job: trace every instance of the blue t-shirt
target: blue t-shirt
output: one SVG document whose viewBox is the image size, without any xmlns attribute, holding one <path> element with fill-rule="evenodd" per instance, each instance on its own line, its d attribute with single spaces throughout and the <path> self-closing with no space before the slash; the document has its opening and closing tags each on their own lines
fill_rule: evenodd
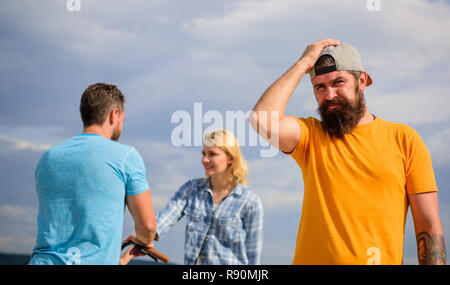
<svg viewBox="0 0 450 285">
<path fill-rule="evenodd" d="M 102 136 L 94 134 L 80 134 L 53 147 L 42 156 L 37 166 L 35 174 L 36 188 L 39 200 L 38 227 L 37 239 L 30 264 L 118 264 L 120 259 L 124 212 L 126 195 L 136 195 L 144 192 L 149 189 L 146 177 L 145 165 L 139 153 L 132 147 L 107 139 Z"/>
</svg>

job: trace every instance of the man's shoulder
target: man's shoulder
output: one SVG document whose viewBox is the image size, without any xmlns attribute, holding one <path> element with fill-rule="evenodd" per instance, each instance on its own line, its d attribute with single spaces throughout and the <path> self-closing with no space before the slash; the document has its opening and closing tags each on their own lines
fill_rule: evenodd
<svg viewBox="0 0 450 285">
<path fill-rule="evenodd" d="M 389 121 L 379 118 L 376 119 L 379 120 L 379 124 L 383 126 L 383 128 L 396 131 L 397 132 L 403 134 L 409 135 L 413 135 L 417 134 L 417 131 L 412 127 L 404 123 L 398 123 Z"/>
<path fill-rule="evenodd" d="M 296 119 L 301 121 L 307 124 L 320 124 L 321 122 L 320 120 L 314 117 L 310 116 L 308 117 L 295 117 Z"/>
<path fill-rule="evenodd" d="M 119 159 L 124 158 L 134 151 L 139 154 L 136 149 L 132 146 L 107 139 L 101 136 L 89 136 L 77 135 L 51 147 L 44 153 L 42 157 L 49 158 L 55 158 L 61 156 L 67 158 L 72 154 L 76 154 L 79 156 L 85 155 L 91 157 L 97 156 L 100 157 L 104 154 L 109 157 L 113 156 Z"/>
<path fill-rule="evenodd" d="M 321 122 L 320 120 L 316 118 L 311 116 L 307 117 L 295 117 L 294 115 L 294 117 L 300 125 L 304 125 L 307 128 L 311 130 L 316 130 L 321 129 Z"/>
<path fill-rule="evenodd" d="M 103 149 L 106 152 L 115 151 L 123 153 L 128 153 L 133 150 L 135 150 L 135 148 L 129 145 L 122 143 L 100 136 L 97 136 L 89 140 L 86 140 L 86 145 L 89 147 L 95 147 Z"/>
<path fill-rule="evenodd" d="M 128 152 L 132 150 L 134 150 L 136 149 L 132 146 L 122 143 L 101 137 L 97 142 L 94 141 L 93 143 L 97 143 L 111 149 L 115 149 L 119 151 L 126 152 Z"/>
</svg>

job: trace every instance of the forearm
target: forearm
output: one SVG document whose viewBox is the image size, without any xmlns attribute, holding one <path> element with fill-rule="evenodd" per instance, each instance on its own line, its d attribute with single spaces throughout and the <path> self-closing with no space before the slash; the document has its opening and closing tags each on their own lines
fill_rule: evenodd
<svg viewBox="0 0 450 285">
<path fill-rule="evenodd" d="M 177 223 L 180 218 L 180 216 L 177 212 L 169 211 L 163 211 L 158 214 L 157 221 L 157 233 L 159 236 L 163 235 L 167 232 Z"/>
<path fill-rule="evenodd" d="M 442 231 L 422 231 L 416 234 L 417 245 L 418 259 L 420 265 L 441 265 L 446 264 L 446 255 L 444 235 L 443 235 Z"/>
<path fill-rule="evenodd" d="M 154 225 L 147 226 L 135 225 L 135 230 L 137 239 L 143 243 L 143 245 L 148 245 L 152 243 L 155 238 L 156 232 L 156 223 L 155 221 Z"/>
<path fill-rule="evenodd" d="M 180 188 L 169 201 L 163 209 L 158 213 L 157 218 L 157 234 L 160 236 L 166 232 L 181 219 L 183 218 L 185 214 L 184 211 L 187 205 L 188 199 L 192 194 L 192 190 L 195 186 L 192 179 L 181 186 Z"/>
<path fill-rule="evenodd" d="M 162 211 L 159 212 L 157 216 L 157 232 L 159 236 L 160 236 L 170 230 L 184 215 L 184 209 L 186 206 L 187 198 L 183 195 L 178 195 L 178 192 L 167 204 Z"/>
<path fill-rule="evenodd" d="M 270 117 L 276 116 L 280 120 L 284 115 L 287 104 L 296 87 L 307 70 L 307 66 L 300 59 L 265 91 L 253 109 L 253 122 L 255 127 L 257 123 L 270 132 Z"/>
<path fill-rule="evenodd" d="M 131 215 L 133 218 L 135 226 L 135 230 L 136 236 L 140 244 L 146 246 L 150 246 L 155 236 L 156 230 L 156 221 L 155 214 L 153 208 L 150 190 L 149 190 L 137 195 L 126 196 L 126 202 Z"/>
<path fill-rule="evenodd" d="M 438 203 L 437 192 L 427 192 L 429 193 L 412 194 L 408 195 L 414 222 L 416 236 L 418 257 L 419 264 L 424 265 L 441 264 L 445 264 L 446 260 L 445 241 L 441 222 L 440 220 Z"/>
</svg>

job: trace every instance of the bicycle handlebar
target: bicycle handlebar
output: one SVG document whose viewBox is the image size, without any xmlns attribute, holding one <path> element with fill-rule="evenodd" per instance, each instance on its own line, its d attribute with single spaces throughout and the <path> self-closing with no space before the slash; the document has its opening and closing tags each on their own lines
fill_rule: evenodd
<svg viewBox="0 0 450 285">
<path fill-rule="evenodd" d="M 135 243 L 131 241 L 126 241 L 128 242 L 123 242 L 122 245 L 121 249 L 123 250 L 126 247 L 130 245 L 133 245 L 136 249 L 142 253 L 147 255 L 156 261 L 159 260 L 160 260 L 165 263 L 168 263 L 170 259 L 169 257 L 158 251 L 154 249 L 150 249 Z"/>
</svg>

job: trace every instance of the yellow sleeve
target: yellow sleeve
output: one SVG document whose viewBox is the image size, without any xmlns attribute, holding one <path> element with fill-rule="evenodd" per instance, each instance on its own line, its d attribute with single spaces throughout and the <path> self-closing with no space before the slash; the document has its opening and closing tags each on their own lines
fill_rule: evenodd
<svg viewBox="0 0 450 285">
<path fill-rule="evenodd" d="M 419 134 L 413 128 L 408 134 L 407 142 L 406 165 L 406 189 L 408 194 L 415 194 L 427 192 L 433 192 L 438 191 L 436 183 L 435 176 L 432 166 L 432 162 L 430 154 L 425 144 Z"/>
<path fill-rule="evenodd" d="M 300 166 L 304 164 L 306 160 L 307 156 L 307 152 L 309 151 L 310 138 L 311 134 L 311 129 L 313 125 L 312 118 L 296 118 L 297 121 L 300 127 L 300 139 L 297 145 L 294 150 L 290 153 L 285 153 L 288 154 L 295 159 Z"/>
</svg>

